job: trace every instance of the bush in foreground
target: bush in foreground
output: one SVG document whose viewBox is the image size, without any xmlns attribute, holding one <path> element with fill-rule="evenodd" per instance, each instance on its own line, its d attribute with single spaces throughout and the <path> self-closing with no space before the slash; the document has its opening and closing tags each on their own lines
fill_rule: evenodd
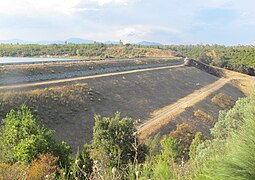
<svg viewBox="0 0 255 180">
<path fill-rule="evenodd" d="M 38 125 L 35 118 L 27 106 L 23 105 L 20 110 L 16 111 L 12 110 L 7 114 L 5 119 L 3 119 L 0 129 L 0 148 L 1 152 L 0 157 L 0 162 L 9 163 L 21 162 L 28 163 L 32 162 L 32 160 L 37 158 L 39 154 L 44 154 L 49 153 L 54 156 L 59 158 L 60 164 L 64 166 L 69 163 L 69 158 L 70 148 L 65 142 L 57 143 L 54 139 L 53 135 L 53 131 L 49 130 L 42 125 Z"/>
</svg>

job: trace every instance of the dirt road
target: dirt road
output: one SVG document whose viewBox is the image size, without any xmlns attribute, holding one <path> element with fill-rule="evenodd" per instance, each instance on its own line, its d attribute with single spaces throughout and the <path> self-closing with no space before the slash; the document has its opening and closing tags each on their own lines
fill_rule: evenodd
<svg viewBox="0 0 255 180">
<path fill-rule="evenodd" d="M 174 103 L 159 110 L 153 114 L 152 113 L 152 118 L 150 119 L 145 123 L 138 127 L 138 131 L 139 137 L 143 140 L 147 138 L 151 134 L 157 130 L 162 126 L 166 125 L 170 120 L 179 115 L 186 110 L 184 109 L 188 107 L 189 107 L 199 102 L 208 96 L 212 93 L 218 90 L 224 86 L 225 84 L 231 80 L 231 78 L 225 79 L 226 78 L 221 78 L 221 79 L 196 91 L 181 99 Z"/>
<path fill-rule="evenodd" d="M 158 70 L 175 68 L 185 66 L 182 64 L 180 65 L 176 65 L 160 67 L 152 68 L 139 69 L 127 71 L 117 72 L 112 73 L 100 74 L 88 76 L 79 77 L 62 79 L 57 80 L 43 81 L 31 83 L 20 84 L 8 85 L 4 85 L 0 86 L 0 90 L 9 90 L 23 88 L 35 87 L 45 85 L 50 85 L 54 84 L 70 82 L 75 81 L 90 79 L 104 77 L 120 75 L 135 73 L 143 72 L 148 71 L 153 71 Z"/>
</svg>

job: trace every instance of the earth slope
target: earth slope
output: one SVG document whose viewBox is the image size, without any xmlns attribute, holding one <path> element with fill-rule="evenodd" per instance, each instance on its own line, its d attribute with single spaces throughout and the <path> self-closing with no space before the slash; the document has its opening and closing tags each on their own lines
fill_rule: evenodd
<svg viewBox="0 0 255 180">
<path fill-rule="evenodd" d="M 146 71 L 134 72 L 94 78 L 55 84 L 50 84 L 26 89 L 1 92 L 0 119 L 12 108 L 17 109 L 24 103 L 31 107 L 42 122 L 49 128 L 55 130 L 57 139 L 67 141 L 75 150 L 79 147 L 82 147 L 84 143 L 88 143 L 91 141 L 94 122 L 94 115 L 99 114 L 103 116 L 111 116 L 117 111 L 121 112 L 123 116 L 127 116 L 141 120 L 140 125 L 148 121 L 158 112 L 165 107 L 172 104 L 194 92 L 219 80 L 219 78 L 194 67 L 180 66 Z M 161 131 L 167 135 L 178 123 L 186 121 L 198 129 L 207 132 L 209 126 L 200 127 L 201 123 L 193 123 L 192 118 L 193 109 L 201 108 L 207 112 L 210 112 L 215 119 L 220 108 L 216 106 L 211 106 L 211 97 L 213 94 L 196 104 L 192 109 L 189 108 L 174 119 L 169 119 L 169 123 L 167 123 Z M 216 94 L 222 92 L 226 93 L 232 96 L 234 100 L 245 95 L 238 87 L 231 84 L 227 84 L 215 92 Z"/>
</svg>

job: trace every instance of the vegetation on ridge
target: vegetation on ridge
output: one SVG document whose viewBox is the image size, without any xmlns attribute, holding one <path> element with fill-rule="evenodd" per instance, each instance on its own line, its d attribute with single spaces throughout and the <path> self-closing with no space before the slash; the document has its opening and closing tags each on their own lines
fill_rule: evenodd
<svg viewBox="0 0 255 180">
<path fill-rule="evenodd" d="M 93 44 L 59 44 L 43 45 L 33 44 L 29 45 L 9 44 L 0 44 L 0 57 L 72 57 L 95 58 L 119 58 L 126 57 L 124 58 L 135 57 L 140 57 L 171 56 L 173 52 L 170 50 L 165 50 L 153 47 L 146 47 L 139 45 L 133 45 L 129 44 L 123 45 L 108 45 L 101 43 L 95 43 Z"/>
<path fill-rule="evenodd" d="M 230 47 L 218 45 L 173 45 L 171 46 L 166 46 L 166 49 L 169 49 L 175 51 L 180 55 L 186 57 L 192 58 L 200 61 L 207 64 L 213 65 L 243 73 L 251 75 L 255 75 L 255 47 L 253 46 L 230 46 Z"/>
</svg>

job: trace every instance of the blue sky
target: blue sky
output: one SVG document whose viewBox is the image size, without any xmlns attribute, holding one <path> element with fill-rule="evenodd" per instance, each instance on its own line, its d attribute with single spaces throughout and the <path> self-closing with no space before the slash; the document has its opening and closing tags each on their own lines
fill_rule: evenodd
<svg viewBox="0 0 255 180">
<path fill-rule="evenodd" d="M 104 42 L 108 40 L 129 42 L 150 41 L 159 42 L 165 44 L 222 44 L 226 45 L 249 44 L 255 44 L 255 1 L 249 0 L 148 0 L 0 0 L 0 40 L 13 39 L 20 39 L 32 41 L 49 40 L 64 40 L 72 37 L 76 37 Z"/>
</svg>

